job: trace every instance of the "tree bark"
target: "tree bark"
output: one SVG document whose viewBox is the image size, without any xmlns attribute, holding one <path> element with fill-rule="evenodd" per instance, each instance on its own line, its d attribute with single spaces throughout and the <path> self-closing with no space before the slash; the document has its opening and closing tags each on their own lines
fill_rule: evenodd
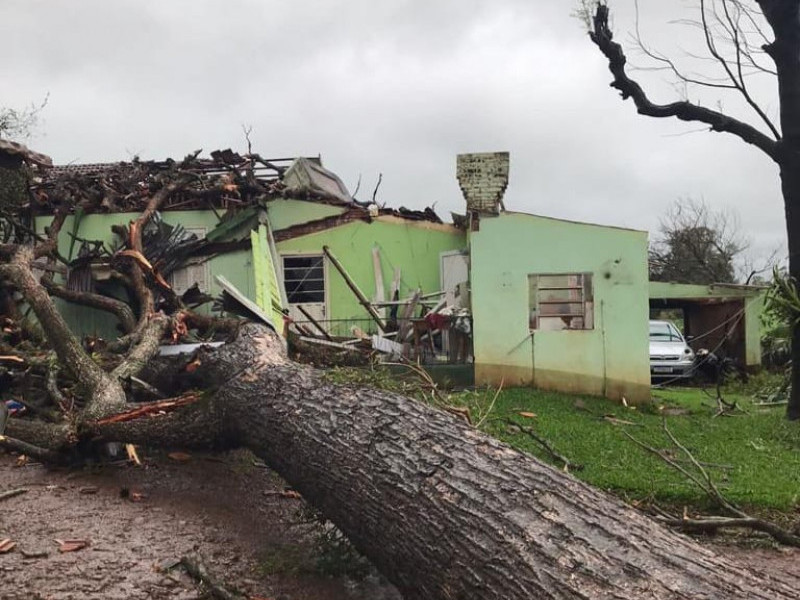
<svg viewBox="0 0 800 600">
<path fill-rule="evenodd" d="M 793 279 L 796 285 L 800 282 L 800 160 L 790 160 L 781 168 L 781 182 L 785 205 L 789 256 L 789 274 Z M 786 414 L 789 420 L 800 420 L 800 325 L 795 324 L 792 329 L 791 352 L 791 389 Z"/>
<path fill-rule="evenodd" d="M 800 282 L 800 3 L 788 0 L 758 0 L 759 4 L 775 36 L 774 41 L 763 48 L 774 61 L 776 68 L 780 109 L 780 124 L 783 137 L 780 142 L 779 161 L 782 193 L 784 201 L 789 252 L 789 273 L 796 283 Z M 792 386 L 786 414 L 789 420 L 800 420 L 800 322 L 793 325 L 791 353 L 792 357 Z"/>
<path fill-rule="evenodd" d="M 789 254 L 789 273 L 796 283 L 800 283 L 800 3 L 796 0 L 755 0 L 774 34 L 774 40 L 761 46 L 775 63 L 780 111 L 780 132 L 771 127 L 774 139 L 748 124 L 718 111 L 714 111 L 686 101 L 660 105 L 652 103 L 641 86 L 626 74 L 627 59 L 620 45 L 614 41 L 609 22 L 609 7 L 603 2 L 597 2 L 591 19 L 589 36 L 608 60 L 609 69 L 614 78 L 610 85 L 621 92 L 623 100 L 632 98 L 640 114 L 656 118 L 673 117 L 683 120 L 708 124 L 713 131 L 727 132 L 758 148 L 779 166 L 786 219 Z M 786 415 L 789 420 L 800 420 L 800 321 L 792 324 L 792 387 Z M 742 87 L 738 87 L 762 118 L 765 114 L 753 101 Z M 704 19 L 702 26 L 706 36 L 715 35 Z M 726 61 L 715 54 L 718 60 Z"/>
<path fill-rule="evenodd" d="M 287 361 L 281 339 L 260 326 L 243 327 L 236 341 L 220 349 L 203 366 L 203 376 L 219 384 L 218 390 L 198 403 L 165 416 L 96 427 L 99 434 L 118 439 L 155 442 L 162 435 L 189 445 L 244 445 L 265 460 L 348 536 L 409 599 L 551 599 L 654 598 L 786 599 L 797 597 L 789 582 L 775 580 L 724 559 L 682 535 L 672 532 L 621 502 L 474 429 L 448 414 L 390 392 L 336 385 L 326 381 L 320 371 Z"/>
</svg>

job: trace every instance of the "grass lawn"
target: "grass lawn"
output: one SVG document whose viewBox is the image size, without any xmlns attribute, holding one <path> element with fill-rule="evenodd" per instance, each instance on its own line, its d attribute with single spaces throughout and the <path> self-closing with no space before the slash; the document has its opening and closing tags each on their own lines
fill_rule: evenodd
<svg viewBox="0 0 800 600">
<path fill-rule="evenodd" d="M 502 391 L 483 426 L 484 430 L 514 446 L 552 463 L 550 456 L 525 432 L 506 423 L 508 419 L 535 432 L 571 461 L 585 467 L 573 474 L 593 485 L 613 492 L 629 500 L 657 501 L 703 506 L 706 502 L 703 492 L 666 464 L 625 437 L 626 431 L 649 446 L 667 451 L 687 467 L 691 466 L 662 430 L 662 417 L 676 438 L 691 451 L 698 461 L 727 466 L 707 469 L 720 490 L 729 500 L 744 507 L 766 510 L 792 511 L 800 508 L 800 424 L 786 422 L 783 417 L 784 407 L 765 408 L 753 407 L 755 400 L 743 390 L 724 394 L 728 401 L 736 400 L 748 414 L 713 417 L 718 407 L 713 399 L 697 388 L 675 388 L 652 391 L 656 402 L 651 406 L 630 408 L 602 399 L 520 388 Z M 486 412 L 493 393 L 460 393 L 452 397 L 456 404 L 469 407 L 475 418 Z M 630 425 L 615 423 L 603 417 L 612 416 L 619 420 L 634 423 Z M 536 416 L 523 416 L 519 413 L 532 413 Z"/>
</svg>

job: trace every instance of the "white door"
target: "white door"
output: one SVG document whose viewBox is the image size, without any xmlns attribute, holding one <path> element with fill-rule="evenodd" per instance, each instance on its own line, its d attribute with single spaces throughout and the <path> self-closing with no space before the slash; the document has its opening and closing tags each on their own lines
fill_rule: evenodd
<svg viewBox="0 0 800 600">
<path fill-rule="evenodd" d="M 469 279 L 469 255 L 463 252 L 456 251 L 441 254 L 440 270 L 441 290 L 445 291 L 445 298 L 447 301 L 447 306 L 462 306 L 469 309 L 469 306 L 462 304 L 463 298 L 456 298 L 456 290 L 459 284 L 465 284 Z M 466 289 L 466 285 L 462 286 Z"/>
<path fill-rule="evenodd" d="M 309 323 L 309 318 L 299 309 L 301 308 L 324 328 L 327 329 L 326 291 L 325 262 L 323 255 L 284 255 L 282 259 L 283 277 L 288 305 L 289 318 L 302 324 L 311 332 L 316 332 L 315 326 Z"/>
</svg>

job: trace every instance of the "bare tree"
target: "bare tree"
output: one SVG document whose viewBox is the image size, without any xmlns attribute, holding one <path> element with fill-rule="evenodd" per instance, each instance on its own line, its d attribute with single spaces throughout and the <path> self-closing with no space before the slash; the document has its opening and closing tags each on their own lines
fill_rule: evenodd
<svg viewBox="0 0 800 600">
<path fill-rule="evenodd" d="M 736 281 L 737 262 L 749 244 L 740 230 L 738 217 L 730 211 L 712 209 L 705 201 L 688 198 L 675 201 L 661 220 L 659 237 L 651 243 L 649 254 L 650 278 L 656 281 L 672 281 L 697 284 L 732 283 Z"/>
<path fill-rule="evenodd" d="M 645 51 L 661 67 L 670 71 L 684 90 L 701 88 L 723 94 L 735 94 L 750 112 L 754 124 L 721 111 L 708 108 L 688 99 L 688 92 L 669 104 L 655 104 L 640 84 L 628 75 L 626 56 L 621 45 L 615 41 L 609 23 L 609 7 L 603 2 L 584 2 L 580 15 L 587 19 L 590 38 L 607 59 L 613 78 L 611 85 L 621 93 L 623 100 L 632 99 L 639 114 L 657 118 L 672 118 L 705 125 L 712 131 L 731 134 L 765 154 L 775 163 L 780 178 L 785 210 L 789 252 L 789 273 L 793 279 L 800 280 L 800 3 L 796 0 L 699 0 L 699 18 L 680 21 L 696 29 L 705 54 L 699 58 L 713 70 L 700 75 L 683 70 L 675 61 L 641 44 Z M 792 341 L 793 367 L 791 398 L 787 407 L 787 417 L 791 420 L 800 419 L 800 327 L 794 327 Z M 774 95 L 780 108 L 778 120 L 772 118 L 755 97 L 751 84 L 751 76 L 771 75 L 775 82 Z"/>
<path fill-rule="evenodd" d="M 30 137 L 39 125 L 41 117 L 41 113 L 47 105 L 49 98 L 49 94 L 47 94 L 40 104 L 33 103 L 23 108 L 19 109 L 7 107 L 0 107 L 0 139 L 26 139 Z"/>
</svg>

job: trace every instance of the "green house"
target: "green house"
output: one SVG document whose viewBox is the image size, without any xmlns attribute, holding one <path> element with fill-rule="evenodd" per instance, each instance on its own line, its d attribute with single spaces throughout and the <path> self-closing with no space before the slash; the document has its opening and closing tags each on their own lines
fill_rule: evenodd
<svg viewBox="0 0 800 600">
<path fill-rule="evenodd" d="M 509 161 L 507 153 L 459 155 L 456 174 L 466 202 L 464 215 L 454 215 L 454 224 L 443 223 L 431 210 L 392 209 L 356 202 L 336 175 L 324 168 L 319 160 L 301 159 L 269 162 L 282 189 L 259 207 L 237 207 L 234 219 L 223 218 L 230 206 L 199 206 L 191 203 L 164 208 L 163 222 L 180 226 L 208 241 L 212 250 L 196 257 L 171 276 L 171 284 L 179 294 L 196 283 L 201 290 L 215 296 L 221 292 L 218 274 L 245 296 L 281 317 L 281 309 L 300 331 L 314 336 L 324 330 L 326 339 L 341 342 L 349 338 L 391 337 L 383 322 L 400 317 L 406 302 L 415 295 L 423 299 L 413 316 L 415 336 L 407 329 L 407 349 L 428 344 L 433 349 L 431 329 L 418 314 L 420 307 L 458 306 L 453 314 L 468 315 L 468 326 L 457 333 L 442 326 L 441 347 L 467 335 L 470 343 L 455 355 L 474 367 L 475 385 L 529 386 L 603 396 L 636 404 L 650 399 L 648 324 L 651 295 L 676 296 L 674 288 L 648 284 L 647 232 L 563 220 L 510 211 L 503 204 Z M 99 240 L 112 245 L 111 226 L 128 224 L 138 213 L 117 211 L 68 217 L 58 245 L 63 256 L 75 256 L 75 239 Z M 115 336 L 114 321 L 107 314 L 63 303 L 62 311 L 80 334 Z M 757 306 L 751 302 L 747 328 L 747 360 L 755 361 L 757 331 L 752 319 Z M 49 219 L 42 215 L 36 225 L 42 229 Z M 102 279 L 102 268 L 95 268 L 95 278 Z"/>
</svg>

